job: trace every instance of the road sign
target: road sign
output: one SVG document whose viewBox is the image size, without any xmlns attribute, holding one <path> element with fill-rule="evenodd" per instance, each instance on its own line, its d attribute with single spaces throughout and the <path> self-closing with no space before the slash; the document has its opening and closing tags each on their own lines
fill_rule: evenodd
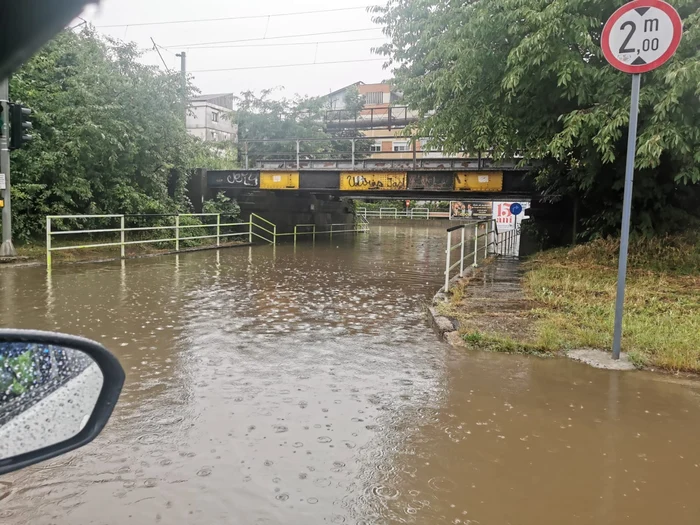
<svg viewBox="0 0 700 525">
<path fill-rule="evenodd" d="M 510 207 L 510 211 L 513 215 L 517 216 L 522 213 L 523 209 L 522 205 L 519 203 L 513 203 Z"/>
<path fill-rule="evenodd" d="M 626 73 L 639 74 L 650 71 L 662 65 L 674 54 L 678 47 L 682 36 L 682 22 L 678 13 L 671 5 L 661 0 L 637 0 L 620 7 L 608 20 L 604 28 L 601 41 L 603 53 L 608 62 L 616 68 Z"/>
<path fill-rule="evenodd" d="M 609 63 L 614 67 L 626 73 L 632 73 L 632 85 L 622 218 L 621 236 L 613 342 L 613 359 L 620 359 L 627 266 L 636 144 L 641 74 L 653 70 L 667 61 L 677 50 L 682 34 L 682 20 L 674 8 L 661 0 L 636 0 L 626 4 L 617 10 L 605 24 L 601 40 L 602 50 Z"/>
</svg>

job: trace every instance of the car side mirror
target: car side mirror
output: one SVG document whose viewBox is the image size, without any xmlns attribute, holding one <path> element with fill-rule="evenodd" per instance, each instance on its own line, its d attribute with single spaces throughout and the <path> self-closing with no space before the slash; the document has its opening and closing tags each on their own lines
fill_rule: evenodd
<svg viewBox="0 0 700 525">
<path fill-rule="evenodd" d="M 50 332 L 15 330 L 0 330 L 0 475 L 52 458 L 85 445 L 97 437 L 105 426 L 117 402 L 125 377 L 123 369 L 116 358 L 100 344 L 83 338 Z"/>
</svg>

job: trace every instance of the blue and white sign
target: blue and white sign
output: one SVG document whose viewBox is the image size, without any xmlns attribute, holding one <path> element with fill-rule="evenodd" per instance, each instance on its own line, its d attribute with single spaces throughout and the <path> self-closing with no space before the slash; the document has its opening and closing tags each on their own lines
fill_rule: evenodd
<svg viewBox="0 0 700 525">
<path fill-rule="evenodd" d="M 510 212 L 515 216 L 519 215 L 523 212 L 523 208 L 521 204 L 519 203 L 513 203 L 510 207 Z"/>
</svg>

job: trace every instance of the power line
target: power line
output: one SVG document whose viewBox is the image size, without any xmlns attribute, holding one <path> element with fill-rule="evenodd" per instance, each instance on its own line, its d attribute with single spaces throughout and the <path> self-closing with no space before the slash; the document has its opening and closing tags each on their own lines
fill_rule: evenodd
<svg viewBox="0 0 700 525">
<path fill-rule="evenodd" d="M 384 40 L 384 37 L 374 37 L 372 38 L 338 40 L 319 41 L 301 42 L 282 43 L 266 44 L 241 44 L 212 46 L 201 46 L 193 48 L 186 48 L 189 49 L 217 49 L 240 48 L 257 48 L 270 47 L 293 46 L 309 46 L 321 44 L 348 43 Z"/>
<path fill-rule="evenodd" d="M 202 73 L 247 70 L 268 69 L 278 68 L 297 67 L 336 64 L 355 63 L 362 62 L 385 61 L 384 57 L 374 59 L 362 59 L 338 61 L 316 62 L 288 64 L 257 66 L 228 68 L 214 69 L 192 70 L 188 73 Z"/>
<path fill-rule="evenodd" d="M 383 29 L 380 27 L 375 27 L 371 28 L 346 30 L 331 31 L 312 33 L 276 36 L 264 38 L 252 38 L 222 41 L 204 42 L 179 44 L 175 45 L 161 46 L 167 48 L 177 48 L 194 49 L 198 47 L 218 44 L 222 44 L 257 41 L 303 37 L 329 35 L 344 33 L 349 33 L 373 31 Z"/>
<path fill-rule="evenodd" d="M 338 12 L 354 10 L 365 10 L 370 6 L 358 6 L 356 7 L 350 7 L 329 9 L 308 11 L 270 14 L 260 15 L 252 15 L 229 17 L 212 18 L 204 19 L 191 19 L 171 21 L 143 22 L 119 24 L 99 25 L 95 27 L 102 28 L 130 27 L 141 26 L 166 25 L 177 24 L 202 23 L 236 20 L 258 19 L 262 18 L 281 17 L 299 16 L 304 15 L 324 13 Z"/>
<path fill-rule="evenodd" d="M 152 37 L 150 37 L 151 40 L 153 44 L 153 48 L 158 54 L 165 68 L 169 74 L 170 70 L 168 66 L 164 60 L 157 45 Z"/>
</svg>

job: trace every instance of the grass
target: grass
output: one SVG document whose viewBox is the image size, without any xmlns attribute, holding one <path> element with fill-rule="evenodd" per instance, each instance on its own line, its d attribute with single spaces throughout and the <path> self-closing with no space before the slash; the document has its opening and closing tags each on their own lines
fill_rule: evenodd
<svg viewBox="0 0 700 525">
<path fill-rule="evenodd" d="M 469 284 L 442 307 L 443 314 L 455 317 L 460 321 L 462 336 L 468 346 L 505 352 L 552 353 L 579 348 L 609 349 L 612 345 L 619 240 L 599 240 L 570 249 L 558 249 L 542 253 L 525 263 L 521 306 L 490 322 L 488 314 L 471 314 L 463 298 L 469 296 Z M 700 235 L 684 235 L 650 240 L 637 240 L 631 243 L 625 307 L 623 348 L 637 366 L 700 373 Z"/>
</svg>

